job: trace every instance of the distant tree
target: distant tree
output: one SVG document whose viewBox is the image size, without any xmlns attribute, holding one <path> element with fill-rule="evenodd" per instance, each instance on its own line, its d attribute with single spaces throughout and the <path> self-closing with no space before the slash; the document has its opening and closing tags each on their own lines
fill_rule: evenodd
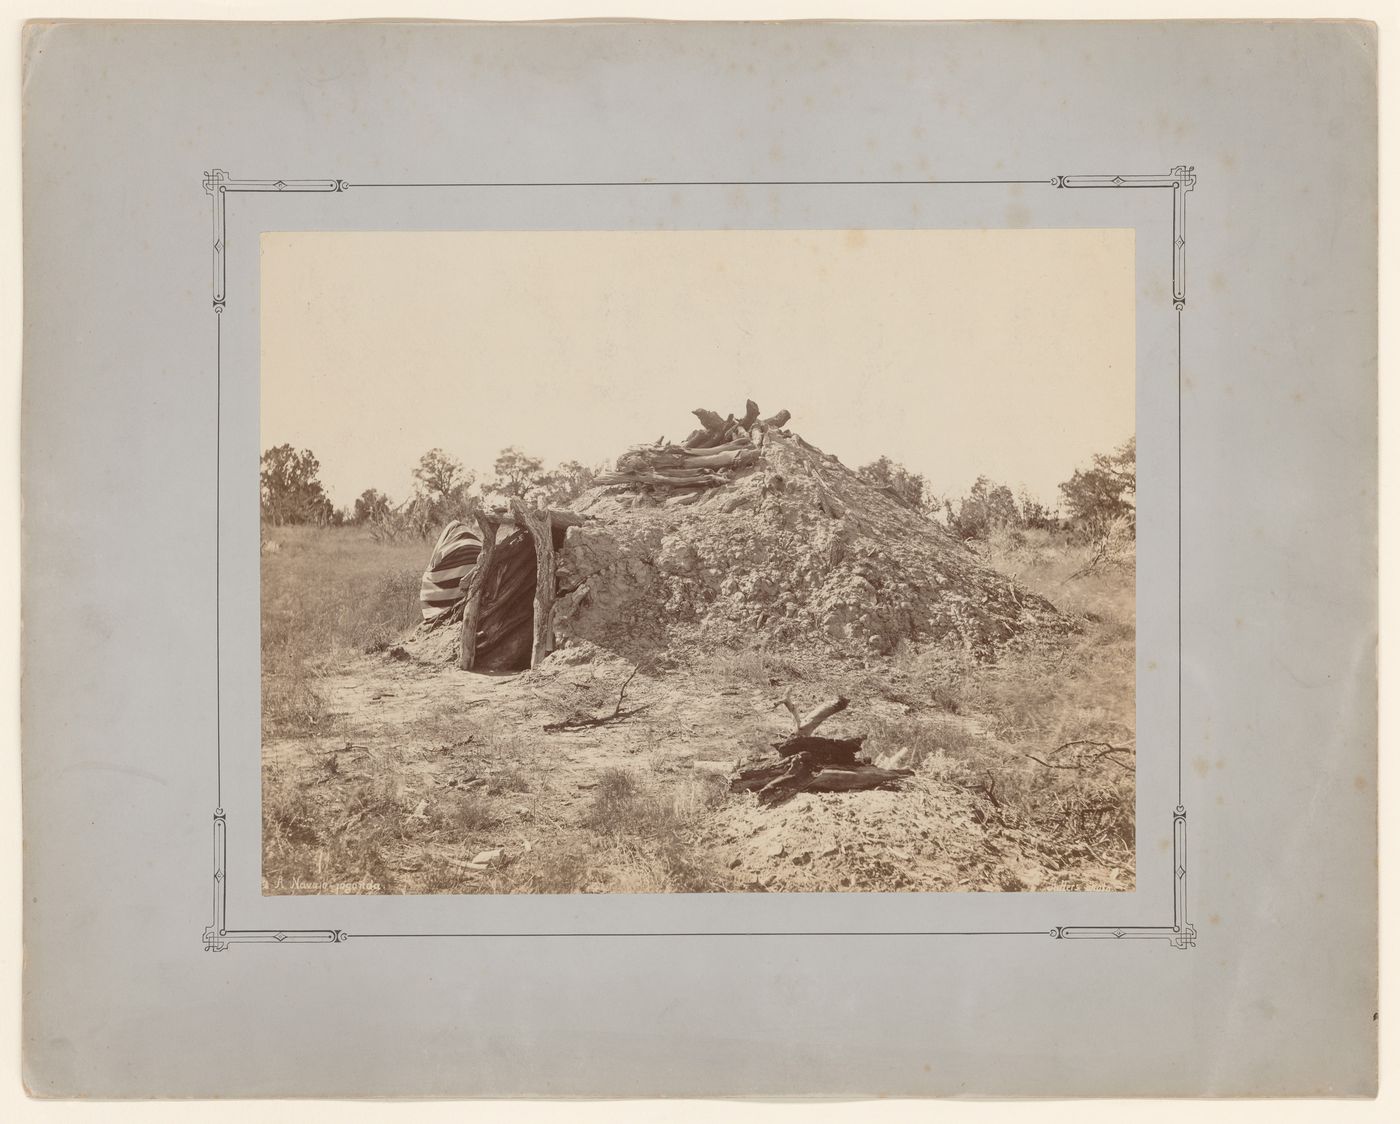
<svg viewBox="0 0 1400 1124">
<path fill-rule="evenodd" d="M 488 487 L 491 492 L 504 497 L 523 497 L 544 483 L 543 459 L 529 456 L 517 447 L 512 446 L 502 450 L 495 460 L 493 467 L 495 475 Z"/>
<path fill-rule="evenodd" d="M 290 443 L 265 450 L 260 459 L 260 496 L 262 517 L 274 525 L 310 523 L 327 524 L 334 522 L 335 510 L 319 479 L 319 461 L 309 449 L 295 450 Z"/>
<path fill-rule="evenodd" d="M 412 505 L 419 520 L 424 526 L 440 524 L 449 519 L 458 518 L 471 507 L 470 490 L 475 480 L 474 474 L 465 469 L 460 462 L 439 448 L 433 448 L 423 455 L 413 471 L 415 490 Z"/>
<path fill-rule="evenodd" d="M 983 539 L 994 529 L 1022 526 L 1021 515 L 1012 492 L 1006 485 L 997 483 L 984 476 L 979 476 L 967 496 L 960 501 L 957 513 L 949 522 L 962 539 Z"/>
<path fill-rule="evenodd" d="M 1057 512 L 1050 509 L 1023 489 L 1018 498 L 1018 504 L 1020 512 L 1020 525 L 1026 529 L 1053 530 L 1058 528 L 1060 521 Z"/>
<path fill-rule="evenodd" d="M 588 466 L 576 461 L 566 461 L 540 478 L 535 490 L 539 492 L 543 502 L 552 505 L 565 505 L 577 498 L 592 486 L 593 482 L 603 469 L 603 466 Z"/>
<path fill-rule="evenodd" d="M 430 502 L 438 504 L 463 497 L 474 482 L 474 474 L 463 468 L 461 462 L 447 454 L 441 448 L 435 448 L 422 455 L 418 464 L 413 470 L 416 491 Z"/>
<path fill-rule="evenodd" d="M 1135 529 L 1135 497 L 1136 473 L 1134 436 L 1111 453 L 1094 455 L 1090 468 L 1076 470 L 1071 478 L 1058 486 L 1069 516 L 1076 526 L 1094 533 L 1095 529 L 1120 519 L 1125 521 L 1129 528 Z"/>
<path fill-rule="evenodd" d="M 354 502 L 353 512 L 350 516 L 350 521 L 358 525 L 364 524 L 370 521 L 383 518 L 392 508 L 388 497 L 374 488 L 368 488 Z"/>
<path fill-rule="evenodd" d="M 953 518 L 953 512 L 951 498 L 945 495 L 933 492 L 926 482 L 922 499 L 922 510 L 932 520 L 944 525 L 951 525 Z"/>
<path fill-rule="evenodd" d="M 924 477 L 911 471 L 904 466 L 883 455 L 876 460 L 857 469 L 857 476 L 866 483 L 885 492 L 902 504 L 916 510 L 924 510 L 924 495 L 926 484 Z"/>
</svg>

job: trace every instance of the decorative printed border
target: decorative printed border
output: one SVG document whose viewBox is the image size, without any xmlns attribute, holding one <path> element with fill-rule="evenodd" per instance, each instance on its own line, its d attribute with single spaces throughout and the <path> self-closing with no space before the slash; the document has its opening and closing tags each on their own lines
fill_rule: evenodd
<svg viewBox="0 0 1400 1124">
<path fill-rule="evenodd" d="M 1185 300 L 1186 195 L 1196 187 L 1195 166 L 1178 165 L 1165 175 L 1061 175 L 1040 179 L 817 181 L 641 181 L 550 183 L 541 182 L 377 183 L 356 185 L 365 189 L 608 187 L 651 188 L 661 187 L 834 186 L 1046 185 L 1058 189 L 1164 189 L 1172 192 L 1172 294 L 1177 317 L 1178 565 L 1177 804 L 1173 812 L 1173 865 L 1171 922 L 1149 926 L 1059 926 L 1048 930 L 757 932 L 509 933 L 350 933 L 335 929 L 230 929 L 227 919 L 227 817 L 222 805 L 222 704 L 216 700 L 216 805 L 213 825 L 212 922 L 202 931 L 205 951 L 225 951 L 234 943 L 307 944 L 338 944 L 350 939 L 385 939 L 571 937 L 736 937 L 778 935 L 801 936 L 1049 936 L 1056 940 L 1164 940 L 1174 949 L 1195 948 L 1197 932 L 1188 919 L 1188 871 L 1186 814 L 1182 794 L 1181 659 L 1181 326 Z M 212 304 L 215 315 L 216 389 L 221 403 L 222 369 L 222 318 L 226 294 L 226 200 L 229 193 L 345 192 L 353 186 L 341 179 L 235 180 L 220 168 L 203 174 L 203 188 L 212 201 Z M 219 599 L 220 508 L 216 483 L 216 607 Z M 221 651 L 216 609 L 215 677 L 221 677 Z M 221 479 L 221 432 L 215 442 L 216 480 Z"/>
<path fill-rule="evenodd" d="M 1173 250 L 1172 269 L 1174 305 L 1179 312 L 1185 307 L 1185 244 L 1186 194 L 1194 189 L 1196 183 L 1195 166 L 1177 165 L 1165 176 L 1145 175 L 1080 175 L 1055 177 L 1050 181 L 1056 188 L 1171 188 L 1173 192 Z"/>
</svg>

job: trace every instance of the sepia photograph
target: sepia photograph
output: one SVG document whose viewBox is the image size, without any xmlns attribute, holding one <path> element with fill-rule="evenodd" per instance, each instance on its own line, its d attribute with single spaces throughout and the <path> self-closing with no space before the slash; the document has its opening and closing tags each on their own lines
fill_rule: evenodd
<svg viewBox="0 0 1400 1124">
<path fill-rule="evenodd" d="M 1134 233 L 1131 229 L 272 232 L 261 235 L 260 594 L 263 894 L 488 894 L 1132 891 L 1136 885 L 1136 519 Z"/>
<path fill-rule="evenodd" d="M 12 1057 L 31 1099 L 289 1101 L 471 1101 L 693 1104 L 1075 1099 L 1373 1098 L 1378 1086 L 1378 697 L 1378 445 L 1378 263 L 1377 210 L 1378 27 L 1355 19 L 978 19 L 585 18 L 464 19 L 33 19 L 11 57 L 24 200 L 16 200 L 21 534 L 16 921 L 23 1020 Z M 75 578 L 74 544 L 96 547 L 94 578 Z"/>
</svg>

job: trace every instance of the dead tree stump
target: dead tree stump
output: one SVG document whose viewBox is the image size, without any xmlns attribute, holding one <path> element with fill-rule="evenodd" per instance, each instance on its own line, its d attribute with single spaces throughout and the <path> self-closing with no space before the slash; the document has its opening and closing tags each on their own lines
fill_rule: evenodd
<svg viewBox="0 0 1400 1124">
<path fill-rule="evenodd" d="M 801 792 L 847 792 L 897 787 L 903 779 L 914 774 L 911 769 L 882 769 L 857 755 L 863 747 L 864 735 L 847 738 L 828 738 L 815 735 L 815 731 L 823 722 L 849 705 L 849 699 L 839 697 L 821 705 L 804 717 L 797 709 L 789 697 L 782 701 L 793 715 L 796 725 L 795 733 L 772 745 L 778 754 L 778 761 L 757 764 L 741 769 L 731 781 L 730 792 L 755 792 L 761 804 L 771 806 L 785 802 Z"/>
</svg>

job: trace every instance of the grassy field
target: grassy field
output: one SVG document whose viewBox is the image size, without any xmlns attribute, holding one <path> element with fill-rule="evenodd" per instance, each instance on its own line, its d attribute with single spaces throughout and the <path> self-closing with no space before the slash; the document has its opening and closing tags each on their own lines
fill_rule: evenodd
<svg viewBox="0 0 1400 1124">
<path fill-rule="evenodd" d="M 1066 643 L 1014 647 L 991 666 L 929 653 L 912 659 L 910 668 L 923 692 L 950 715 L 965 719 L 960 732 L 936 717 L 915 718 L 910 740 L 918 756 L 937 758 L 940 773 L 985 794 L 1001 822 L 1035 828 L 1066 848 L 1081 848 L 1107 865 L 1130 870 L 1133 866 L 1136 778 L 1135 731 L 1136 692 L 1135 573 L 1130 558 L 1077 577 L 1094 552 L 1063 534 L 1031 531 L 999 534 L 980 548 L 987 563 L 1065 610 L 1084 617 L 1084 629 Z"/>
<path fill-rule="evenodd" d="M 832 673 L 772 651 L 717 651 L 679 680 L 639 677 L 627 698 L 649 702 L 645 715 L 587 736 L 543 737 L 538 716 L 611 709 L 620 676 L 607 673 L 514 685 L 364 656 L 387 648 L 418 620 L 417 585 L 430 543 L 378 543 L 356 528 L 273 528 L 262 558 L 265 892 L 646 892 L 826 888 L 800 881 L 819 865 L 788 867 L 743 853 L 760 845 L 733 821 L 742 798 L 727 796 L 725 761 L 771 737 L 773 703 L 789 686 L 813 698 L 839 690 L 857 700 L 867 750 L 879 763 L 916 769 L 909 798 L 883 793 L 831 798 L 833 814 L 876 817 L 849 825 L 831 846 L 863 872 L 858 889 L 1130 889 L 1134 883 L 1135 578 L 1130 558 L 1079 577 L 1092 552 L 1062 535 L 1039 531 L 1000 536 L 977 547 L 987 563 L 1084 619 L 1083 629 L 1069 639 L 1015 645 L 993 665 L 948 652 L 911 652 Z M 996 840 L 983 860 L 940 843 L 944 866 L 919 868 L 921 841 L 954 820 Z M 1030 866 L 1001 858 L 1009 841 Z M 736 729 L 734 715 L 754 714 L 752 729 Z M 897 818 L 917 805 L 925 822 Z"/>
<path fill-rule="evenodd" d="M 420 619 L 419 581 L 432 545 L 421 541 L 378 543 L 361 527 L 290 526 L 265 529 L 261 571 L 262 728 L 265 738 L 310 733 L 323 719 L 324 701 L 315 689 L 315 680 L 354 656 L 384 648 Z"/>
</svg>

